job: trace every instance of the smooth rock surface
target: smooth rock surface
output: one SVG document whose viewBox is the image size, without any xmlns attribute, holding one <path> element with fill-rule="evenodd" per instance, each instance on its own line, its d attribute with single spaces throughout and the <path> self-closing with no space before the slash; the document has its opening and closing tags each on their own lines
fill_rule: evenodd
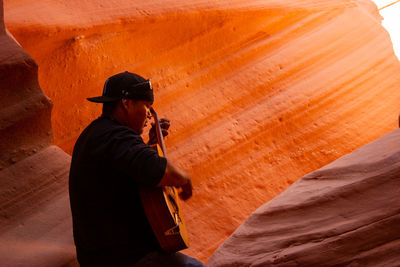
<svg viewBox="0 0 400 267">
<path fill-rule="evenodd" d="M 40 88 L 38 82 L 37 64 L 4 29 L 0 33 L 0 152 L 0 170 L 24 158 L 49 145 L 52 139 L 52 132 L 50 118 L 52 103 L 43 93 Z"/>
<path fill-rule="evenodd" d="M 216 251 L 208 262 L 206 266 L 337 266 L 399 266 L 400 260 L 400 128 L 371 143 L 298 180 L 280 195 L 257 209 Z"/>
<path fill-rule="evenodd" d="M 30 266 L 30 267 L 63 266 L 74 260 L 75 256 L 75 249 L 72 236 L 72 222 L 69 202 L 67 181 L 69 170 L 70 156 L 56 146 L 50 146 L 37 153 L 11 166 L 0 172 L 0 266 L 7 267 Z"/>
<path fill-rule="evenodd" d="M 56 146 L 50 146 L 52 139 L 52 133 L 50 115 L 52 103 L 48 97 L 43 94 L 38 83 L 38 65 L 20 46 L 4 27 L 3 12 L 3 1 L 0 0 L 0 267 L 19 267 L 72 266 L 76 263 L 75 259 L 75 251 L 72 238 L 72 223 L 68 197 L 67 182 L 70 160 L 70 156 Z"/>
</svg>

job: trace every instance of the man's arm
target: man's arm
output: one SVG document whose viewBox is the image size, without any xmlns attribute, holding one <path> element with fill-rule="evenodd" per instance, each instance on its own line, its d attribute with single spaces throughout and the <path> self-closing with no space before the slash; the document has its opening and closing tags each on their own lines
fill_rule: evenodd
<svg viewBox="0 0 400 267">
<path fill-rule="evenodd" d="M 191 179 L 188 173 L 182 169 L 181 169 L 176 166 L 171 162 L 167 160 L 166 170 L 162 178 L 157 185 L 160 187 L 165 186 L 173 186 L 181 189 L 179 195 L 182 200 L 186 200 L 192 196 L 192 184 Z M 160 127 L 162 131 L 162 136 L 165 138 L 168 134 L 168 130 L 170 126 L 170 121 L 163 117 L 160 121 Z M 152 123 L 152 126 L 149 132 L 149 140 L 148 145 L 152 146 L 157 143 L 156 128 L 154 123 Z"/>
<path fill-rule="evenodd" d="M 158 186 L 174 186 L 181 189 L 182 190 L 179 194 L 179 195 L 182 200 L 186 200 L 192 196 L 192 184 L 191 179 L 188 173 L 182 169 L 181 169 L 176 166 L 171 162 L 167 159 L 167 164 L 165 172 L 161 180 L 157 185 Z"/>
</svg>

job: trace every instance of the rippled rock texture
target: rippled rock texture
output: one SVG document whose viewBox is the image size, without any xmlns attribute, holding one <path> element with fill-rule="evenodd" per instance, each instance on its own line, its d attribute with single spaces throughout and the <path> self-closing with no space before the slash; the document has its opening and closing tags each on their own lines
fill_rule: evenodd
<svg viewBox="0 0 400 267">
<path fill-rule="evenodd" d="M 70 156 L 56 146 L 51 146 L 52 134 L 50 115 L 52 103 L 42 92 L 38 83 L 38 67 L 36 63 L 7 32 L 4 26 L 3 13 L 3 2 L 0 1 L 0 120 L 0 251 L 0 266 L 8 267 L 25 266 L 61 266 L 73 260 L 74 256 L 74 249 L 72 241 L 72 225 L 66 184 L 68 175 Z"/>
<path fill-rule="evenodd" d="M 55 102 L 51 118 L 54 134 L 54 143 L 69 153 L 80 131 L 100 113 L 100 106 L 85 101 L 86 97 L 100 95 L 105 78 L 115 73 L 128 70 L 151 78 L 156 89 L 155 109 L 161 117 L 168 117 L 172 122 L 171 130 L 166 142 L 169 156 L 192 175 L 195 188 L 194 197 L 182 205 L 192 246 L 185 252 L 204 260 L 257 208 L 277 195 L 302 176 L 313 171 L 396 128 L 400 99 L 400 65 L 394 54 L 388 33 L 381 26 L 381 20 L 375 5 L 368 0 L 325 0 L 321 1 L 301 0 L 280 1 L 276 0 L 250 1 L 163 0 L 139 1 L 115 0 L 59 1 L 5 0 L 5 25 L 38 64 L 41 89 Z"/>
<path fill-rule="evenodd" d="M 302 178 L 277 197 L 259 208 L 221 245 L 208 262 L 206 266 L 397 266 L 400 262 L 400 195 L 400 130 L 395 130 L 374 142 L 365 146 Z"/>
</svg>

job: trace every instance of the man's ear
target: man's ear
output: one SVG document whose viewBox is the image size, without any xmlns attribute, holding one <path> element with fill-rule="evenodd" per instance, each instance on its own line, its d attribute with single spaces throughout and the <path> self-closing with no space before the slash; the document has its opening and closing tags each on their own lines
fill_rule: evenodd
<svg viewBox="0 0 400 267">
<path fill-rule="evenodd" d="M 129 103 L 127 99 L 122 99 L 121 102 L 122 107 L 124 110 L 128 110 Z"/>
</svg>

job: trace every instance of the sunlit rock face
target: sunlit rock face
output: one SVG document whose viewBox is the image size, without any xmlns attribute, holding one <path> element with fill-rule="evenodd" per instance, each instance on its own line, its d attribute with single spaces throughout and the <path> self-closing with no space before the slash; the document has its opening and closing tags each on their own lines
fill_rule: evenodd
<svg viewBox="0 0 400 267">
<path fill-rule="evenodd" d="M 300 177 L 375 139 L 396 128 L 400 99 L 399 81 L 400 66 L 394 55 L 389 36 L 380 24 L 381 19 L 374 4 L 366 0 L 283 1 L 277 0 L 249 1 L 191 1 L 177 0 L 130 1 L 118 0 L 56 1 L 6 0 L 5 5 L 5 24 L 26 51 L 35 59 L 39 66 L 39 79 L 42 89 L 54 102 L 52 117 L 54 143 L 69 153 L 81 129 L 100 114 L 100 106 L 88 102 L 84 98 L 101 94 L 104 81 L 109 75 L 128 70 L 151 78 L 155 87 L 156 102 L 154 106 L 160 116 L 170 118 L 172 125 L 166 142 L 169 158 L 192 174 L 195 189 L 193 198 L 182 205 L 192 246 L 185 253 L 204 260 L 257 208 L 277 195 Z"/>
<path fill-rule="evenodd" d="M 70 156 L 56 146 L 50 146 L 52 135 L 50 116 L 52 103 L 42 92 L 38 83 L 38 67 L 36 63 L 5 30 L 3 20 L 3 1 L 0 2 L 0 152 L 0 266 L 8 267 L 23 266 L 62 266 L 74 259 L 74 249 L 72 239 L 72 225 L 66 185 L 69 167 Z"/>
<path fill-rule="evenodd" d="M 260 207 L 222 244 L 208 261 L 207 266 L 314 266 L 398 266 L 400 258 L 400 130 L 396 130 L 381 138 L 345 156 L 322 168 L 303 177 L 274 199 Z"/>
</svg>

